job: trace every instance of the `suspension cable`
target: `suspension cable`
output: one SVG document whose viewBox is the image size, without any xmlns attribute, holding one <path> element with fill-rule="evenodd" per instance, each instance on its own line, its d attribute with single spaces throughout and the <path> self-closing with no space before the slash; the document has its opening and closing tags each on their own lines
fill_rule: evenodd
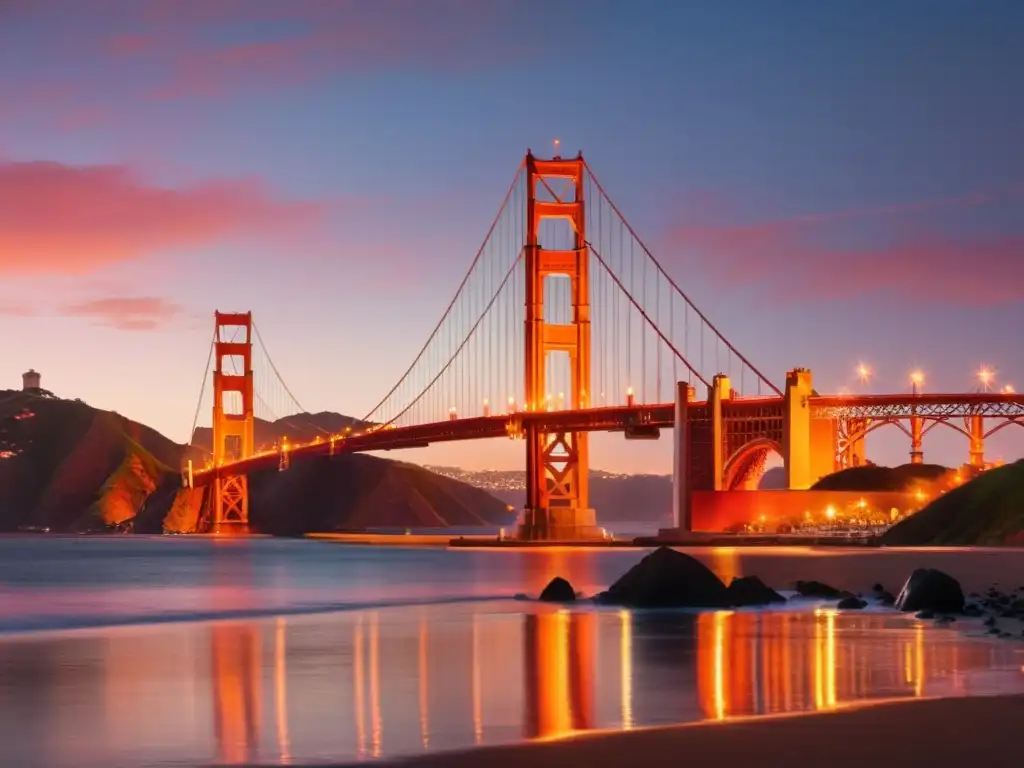
<svg viewBox="0 0 1024 768">
<path fill-rule="evenodd" d="M 521 162 L 501 204 L 467 272 L 447 308 L 418 354 L 388 393 L 370 411 L 364 421 L 369 421 L 371 416 L 386 403 L 389 398 L 396 392 L 426 352 L 452 310 L 484 252 L 492 234 L 497 226 L 502 215 L 522 174 L 525 162 Z"/>
<path fill-rule="evenodd" d="M 637 310 L 643 319 L 655 332 L 685 366 L 692 373 L 706 386 L 710 387 L 710 383 L 691 365 L 687 359 L 674 345 L 657 326 L 642 307 L 613 272 L 600 254 L 589 241 L 585 241 L 587 246 L 598 262 L 611 277 L 614 282 Z"/>
<path fill-rule="evenodd" d="M 782 397 L 782 391 L 772 382 L 768 379 L 735 347 L 731 343 L 701 311 L 665 270 L 643 241 L 628 222 L 614 202 L 603 188 L 590 166 L 584 161 L 587 171 L 598 190 L 608 203 L 632 236 L 663 276 L 711 331 L 748 367 L 766 384 L 778 395 Z"/>
<path fill-rule="evenodd" d="M 500 295 L 513 274 L 516 267 L 522 258 L 525 249 L 522 249 L 508 270 L 492 297 L 462 341 L 445 364 L 429 382 L 416 398 L 397 414 L 386 422 L 383 426 L 391 425 L 414 406 L 432 387 L 449 368 L 459 355 Z M 370 413 L 364 420 L 369 422 Z"/>
<path fill-rule="evenodd" d="M 215 346 L 216 338 L 216 330 L 211 337 L 209 348 L 208 358 L 205 366 L 203 378 L 199 396 L 196 407 L 193 421 L 187 444 L 191 447 L 193 441 L 202 405 L 203 397 L 205 393 Z"/>
</svg>

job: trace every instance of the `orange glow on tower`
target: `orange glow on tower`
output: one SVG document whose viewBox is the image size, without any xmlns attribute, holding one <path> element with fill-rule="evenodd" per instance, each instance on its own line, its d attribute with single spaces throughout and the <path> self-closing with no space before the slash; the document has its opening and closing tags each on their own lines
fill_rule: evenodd
<svg viewBox="0 0 1024 768">
<path fill-rule="evenodd" d="M 215 467 L 251 457 L 254 453 L 254 396 L 252 362 L 252 313 L 215 313 L 214 353 L 216 358 L 213 382 L 214 392 L 213 415 L 213 458 Z M 248 488 L 246 475 L 218 475 L 214 485 L 212 503 L 213 530 L 218 533 L 246 531 L 249 520 Z M 225 370 L 225 359 L 230 360 L 229 370 Z M 229 401 L 227 395 L 235 395 Z"/>
<path fill-rule="evenodd" d="M 546 403 L 547 390 L 547 364 L 550 353 L 568 354 L 571 379 L 568 406 L 573 409 L 584 407 L 585 394 L 590 388 L 590 363 L 591 341 L 589 290 L 589 253 L 585 232 L 584 179 L 586 168 L 581 154 L 571 159 L 539 160 L 529 153 L 526 158 L 525 319 L 525 398 L 527 403 Z M 549 434 L 527 427 L 527 499 L 521 534 L 525 538 L 539 539 L 578 538 L 584 530 L 594 528 L 593 513 L 588 504 L 588 438 L 586 433 L 560 432 Z M 556 324 L 545 322 L 545 279 L 553 274 L 570 278 L 573 314 L 569 324 Z M 541 221 L 549 219 L 565 220 L 572 229 L 573 248 L 569 250 L 545 249 L 539 239 Z M 570 191 L 558 195 L 553 190 L 565 184 Z M 538 199 L 539 191 L 548 193 Z"/>
</svg>

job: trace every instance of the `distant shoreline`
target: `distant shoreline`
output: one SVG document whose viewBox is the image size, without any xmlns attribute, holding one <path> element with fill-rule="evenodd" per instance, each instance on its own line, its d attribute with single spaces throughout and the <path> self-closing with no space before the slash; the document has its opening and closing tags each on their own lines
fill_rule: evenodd
<svg viewBox="0 0 1024 768">
<path fill-rule="evenodd" d="M 731 766 L 751 765 L 760 768 L 792 768 L 795 751 L 814 756 L 810 764 L 841 768 L 862 768 L 869 765 L 887 766 L 905 762 L 911 754 L 913 764 L 943 766 L 974 764 L 1003 766 L 1018 765 L 1020 750 L 1020 725 L 1024 718 L 1024 695 L 884 700 L 860 703 L 833 711 L 788 715 L 770 715 L 628 731 L 591 732 L 562 740 L 533 742 L 379 761 L 378 765 L 418 768 L 520 768 L 563 768 L 575 766 L 619 768 L 639 761 L 647 768 L 685 764 L 689 755 L 699 757 L 698 763 Z M 358 763 L 335 763 L 335 768 L 354 766 Z"/>
</svg>

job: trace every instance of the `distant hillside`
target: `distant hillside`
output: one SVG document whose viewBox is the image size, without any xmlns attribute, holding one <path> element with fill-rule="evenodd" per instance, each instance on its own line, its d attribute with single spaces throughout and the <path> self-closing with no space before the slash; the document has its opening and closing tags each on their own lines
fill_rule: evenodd
<svg viewBox="0 0 1024 768">
<path fill-rule="evenodd" d="M 892 546 L 939 546 L 943 545 L 990 546 L 1007 544 L 1024 545 L 1024 459 L 1012 464 L 988 470 L 972 480 L 938 497 L 922 510 L 898 523 L 883 535 L 881 544 Z"/>
<path fill-rule="evenodd" d="M 83 403 L 11 391 L 0 392 L 0 530 L 11 531 L 23 526 L 49 527 L 54 530 L 99 530 L 131 519 L 153 490 L 162 484 L 176 481 L 183 448 L 151 429 L 110 412 L 96 410 Z"/>
<path fill-rule="evenodd" d="M 271 422 L 258 418 L 254 420 L 255 445 L 257 451 L 267 449 L 286 437 L 292 443 L 308 442 L 318 437 L 324 438 L 332 434 L 341 434 L 347 430 L 360 431 L 366 428 L 370 424 L 351 417 L 332 412 L 322 412 L 314 414 L 303 413 L 290 416 Z M 206 452 L 212 451 L 212 429 L 208 427 L 197 427 L 193 435 L 192 445 Z"/>
<path fill-rule="evenodd" d="M 498 526 L 512 524 L 517 514 L 503 501 L 481 489 L 430 472 L 419 466 L 367 455 L 351 454 L 332 457 L 320 457 L 293 463 L 287 471 L 267 470 L 250 475 L 250 522 L 256 531 L 278 535 L 295 535 L 308 532 L 328 532 L 374 528 Z M 157 532 L 163 527 L 180 532 L 193 532 L 203 525 L 197 513 L 204 492 L 199 488 L 193 493 L 172 489 L 154 496 L 137 523 L 136 530 Z"/>
<path fill-rule="evenodd" d="M 205 491 L 181 492 L 178 468 L 186 449 L 151 429 L 110 412 L 97 410 L 81 402 L 4 390 L 0 394 L 0 532 L 29 527 L 78 532 L 101 531 L 114 526 L 131 525 L 138 532 L 195 531 L 202 525 L 199 514 Z M 281 534 L 373 527 L 465 526 L 507 524 L 511 518 L 506 504 L 485 492 L 412 465 L 368 456 L 352 455 L 295 462 L 287 472 L 267 471 L 250 477 L 251 522 L 258 531 Z M 342 429 L 351 421 L 333 414 L 315 414 L 307 421 Z M 304 416 L 286 420 L 301 424 Z"/>
<path fill-rule="evenodd" d="M 910 490 L 923 485 L 930 487 L 936 484 L 943 487 L 951 485 L 956 471 L 940 465 L 928 464 L 906 464 L 895 467 L 871 465 L 848 468 L 824 477 L 812 486 L 810 490 L 856 491 L 889 491 L 896 492 Z"/>
<path fill-rule="evenodd" d="M 672 512 L 672 477 L 667 475 L 628 475 L 616 474 L 593 469 L 590 473 L 590 503 L 597 511 L 599 521 L 651 523 L 669 523 Z M 516 470 L 506 471 L 489 470 L 469 472 L 455 467 L 426 467 L 434 472 L 462 481 L 486 490 L 517 509 L 521 509 L 525 502 L 525 472 Z"/>
</svg>

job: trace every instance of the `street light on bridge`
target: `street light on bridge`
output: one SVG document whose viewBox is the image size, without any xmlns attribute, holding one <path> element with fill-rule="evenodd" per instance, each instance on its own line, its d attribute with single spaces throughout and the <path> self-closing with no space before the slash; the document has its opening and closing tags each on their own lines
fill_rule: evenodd
<svg viewBox="0 0 1024 768">
<path fill-rule="evenodd" d="M 859 380 L 862 385 L 868 382 L 872 374 L 871 368 L 867 365 L 863 363 L 858 363 L 857 373 Z"/>
<path fill-rule="evenodd" d="M 920 389 L 924 382 L 924 375 L 921 371 L 917 370 L 910 374 L 910 379 L 912 386 L 912 392 L 915 396 L 920 394 Z"/>
<path fill-rule="evenodd" d="M 1004 385 L 1001 391 L 1004 394 L 1015 394 L 1015 390 L 1012 385 L 1006 384 L 1008 385 Z"/>
<path fill-rule="evenodd" d="M 981 389 L 982 392 L 987 392 L 991 390 L 991 386 L 994 381 L 995 375 L 993 371 L 987 367 L 982 367 L 977 374 Z"/>
</svg>

